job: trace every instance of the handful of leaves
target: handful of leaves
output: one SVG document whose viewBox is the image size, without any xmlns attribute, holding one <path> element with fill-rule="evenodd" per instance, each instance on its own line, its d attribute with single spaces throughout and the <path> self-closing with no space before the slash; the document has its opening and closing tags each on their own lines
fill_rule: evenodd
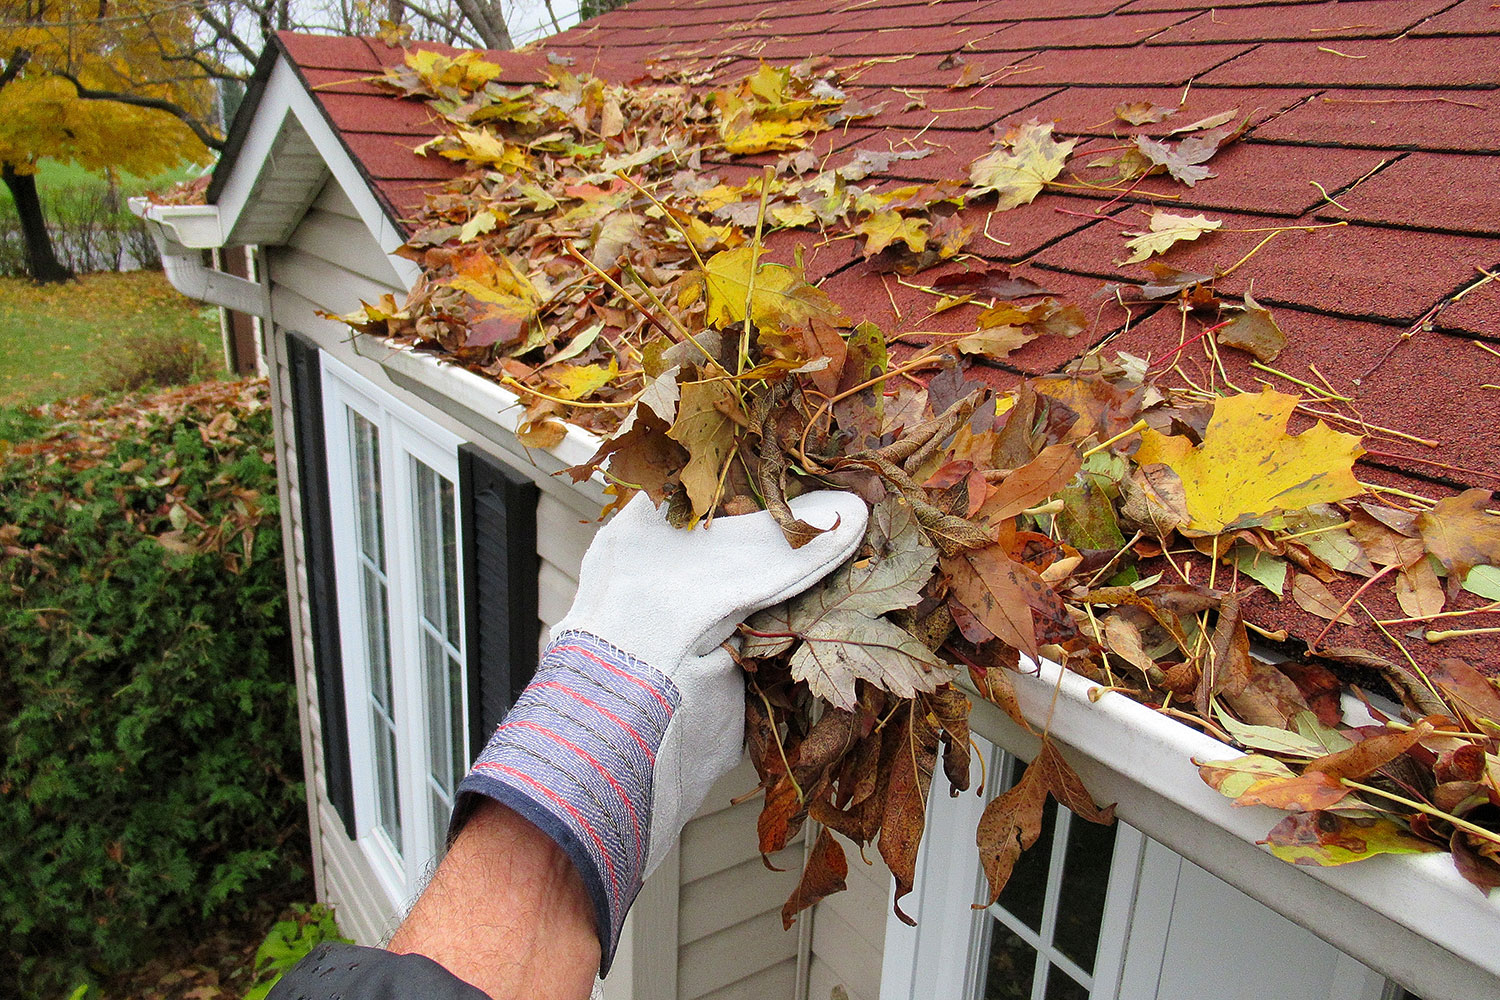
<svg viewBox="0 0 1500 1000">
<path fill-rule="evenodd" d="M 414 52 L 388 79 L 402 94 L 426 96 L 452 129 L 423 148 L 475 168 L 429 202 L 423 226 L 403 250 L 427 271 L 407 302 L 381 301 L 345 319 L 358 328 L 432 350 L 519 391 L 529 402 L 522 442 L 546 448 L 563 435 L 562 417 L 607 436 L 574 480 L 603 474 L 617 503 L 644 490 L 685 530 L 723 514 L 768 509 L 796 547 L 817 533 L 792 515 L 787 497 L 825 486 L 853 490 L 873 507 L 865 543 L 852 561 L 801 597 L 757 615 L 742 628 L 750 748 L 765 797 L 757 832 L 763 854 L 780 851 L 810 818 L 821 827 L 802 881 L 783 909 L 784 920 L 842 887 L 848 864 L 840 840 L 877 846 L 898 881 L 897 902 L 911 889 L 930 783 L 939 758 L 953 795 L 969 785 L 969 691 L 996 703 L 1026 728 L 1007 677 L 1042 656 L 1256 754 L 1203 768 L 1205 779 L 1238 802 L 1278 805 L 1292 814 L 1267 835 L 1272 850 L 1297 863 L 1335 864 L 1389 851 L 1450 849 L 1461 872 L 1480 887 L 1500 886 L 1500 693 L 1461 660 L 1437 675 L 1364 649 L 1322 648 L 1319 634 L 1302 661 L 1275 666 L 1251 656 L 1251 610 L 1286 591 L 1309 613 L 1341 621 L 1372 584 L 1394 574 L 1403 608 L 1431 617 L 1462 591 L 1499 599 L 1500 523 L 1482 490 L 1409 510 L 1368 500 L 1353 471 L 1361 439 L 1321 423 L 1293 436 L 1311 406 L 1278 391 L 1217 393 L 1135 357 L 1091 355 L 1064 373 L 993 385 L 973 358 L 996 359 L 1040 336 L 1070 336 L 1088 326 L 1083 312 L 1026 280 L 983 267 L 934 281 L 935 311 L 982 305 L 972 332 L 912 335 L 852 322 L 839 303 L 806 278 L 802 257 L 770 261 L 764 234 L 782 227 L 859 240 L 879 266 L 906 274 L 961 255 L 970 233 L 956 207 L 995 194 L 998 210 L 1029 202 L 1062 171 L 1072 147 L 1035 122 L 1010 131 L 963 181 L 866 190 L 856 183 L 908 154 L 860 150 L 844 167 L 819 171 L 807 143 L 819 132 L 860 114 L 830 76 L 764 67 L 736 87 L 705 97 L 682 85 L 616 87 L 557 68 L 546 86 L 502 87 L 493 63 Z M 1044 732 L 1040 751 L 1016 786 L 989 804 L 975 836 L 995 899 L 1020 853 L 1038 838 L 1046 796 L 1096 822 L 1110 822 Z M 1258 302 L 1220 302 L 1211 279 L 1156 264 L 1136 295 L 1226 317 L 1211 343 L 1272 360 L 1286 338 Z M 1407 709 L 1403 720 L 1369 707 L 1373 726 L 1344 726 L 1331 663 L 1351 664 L 1381 678 Z M 1136 259 L 1213 230 L 1209 220 L 1155 219 Z M 707 163 L 772 150 L 782 159 L 737 186 L 703 176 Z M 1239 134 L 1230 114 L 1183 128 L 1201 132 L 1194 165 Z M 1120 182 L 1176 165 L 1147 146 Z M 1354 577 L 1366 581 L 1342 606 L 1328 586 Z"/>
</svg>

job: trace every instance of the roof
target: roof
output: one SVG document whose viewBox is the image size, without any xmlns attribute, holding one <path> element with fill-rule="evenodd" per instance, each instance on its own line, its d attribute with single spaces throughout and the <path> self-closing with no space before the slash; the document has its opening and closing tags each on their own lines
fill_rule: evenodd
<svg viewBox="0 0 1500 1000">
<path fill-rule="evenodd" d="M 1488 0 L 1355 0 L 1290 3 L 1185 0 L 936 0 L 928 3 L 700 0 L 636 0 L 523 52 L 491 53 L 509 83 L 537 82 L 556 59 L 617 81 L 643 77 L 655 67 L 697 71 L 706 87 L 743 78 L 760 63 L 819 58 L 839 70 L 850 98 L 886 103 L 883 112 L 820 135 L 811 147 L 836 167 L 860 148 L 932 151 L 930 156 L 890 164 L 889 180 L 962 179 L 1003 129 L 1037 118 L 1102 157 L 1137 133 L 1161 136 L 1182 124 L 1232 109 L 1250 118 L 1249 132 L 1212 158 L 1213 176 L 1190 187 L 1154 177 L 1124 193 L 1091 189 L 1107 172 L 1089 168 L 1020 209 L 991 214 L 986 199 L 963 210 L 982 233 L 967 248 L 1087 307 L 1093 326 L 1075 339 L 1041 338 L 987 371 L 994 384 L 1058 369 L 1100 345 L 1159 359 L 1205 327 L 1170 304 L 1129 302 L 1099 293 L 1107 282 L 1139 283 L 1145 273 L 1121 263 L 1124 230 L 1144 228 L 1143 205 L 1210 214 L 1223 228 L 1169 252 L 1171 266 L 1212 274 L 1225 297 L 1249 293 L 1274 310 L 1290 344 L 1274 367 L 1295 379 L 1331 385 L 1366 422 L 1334 425 L 1367 434 L 1361 479 L 1387 489 L 1438 498 L 1468 487 L 1500 488 L 1500 280 L 1500 198 L 1500 9 Z M 282 34 L 277 41 L 391 216 L 400 224 L 460 166 L 410 151 L 438 131 L 425 103 L 397 100 L 370 81 L 402 54 L 378 41 Z M 808 248 L 807 272 L 854 316 L 899 331 L 927 313 L 931 300 L 860 260 L 853 240 Z M 1302 635 L 1322 625 L 1291 603 L 1261 598 L 1254 609 L 1256 623 Z M 1408 644 L 1423 661 L 1453 654 L 1496 670 L 1492 654 L 1475 639 Z M 1116 105 L 1139 100 L 1182 108 L 1163 122 L 1135 127 L 1115 117 Z M 1225 356 L 1228 376 L 1252 390 L 1258 378 L 1295 392 L 1295 383 Z M 735 182 L 750 176 L 768 154 L 709 167 Z M 1368 604 L 1382 618 L 1401 617 L 1392 593 L 1377 587 Z M 783 231 L 767 241 L 783 257 L 807 235 Z M 1179 359 L 1189 377 L 1213 380 L 1205 360 Z M 1361 642 L 1352 627 L 1335 625 L 1327 642 Z M 941 315 L 922 328 L 945 329 Z"/>
</svg>

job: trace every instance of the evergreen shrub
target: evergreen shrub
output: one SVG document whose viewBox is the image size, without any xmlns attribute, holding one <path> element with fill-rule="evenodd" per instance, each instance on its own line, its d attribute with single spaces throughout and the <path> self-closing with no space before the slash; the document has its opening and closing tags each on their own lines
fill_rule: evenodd
<svg viewBox="0 0 1500 1000">
<path fill-rule="evenodd" d="M 33 414 L 48 425 L 41 437 L 0 443 L 0 872 L 0 995 L 50 997 L 132 967 L 160 943 L 191 935 L 207 918 L 236 916 L 262 892 L 303 876 L 285 863 L 280 845 L 306 833 L 293 675 L 289 653 L 269 405 L 264 382 L 209 383 L 111 403 L 55 404 Z"/>
</svg>

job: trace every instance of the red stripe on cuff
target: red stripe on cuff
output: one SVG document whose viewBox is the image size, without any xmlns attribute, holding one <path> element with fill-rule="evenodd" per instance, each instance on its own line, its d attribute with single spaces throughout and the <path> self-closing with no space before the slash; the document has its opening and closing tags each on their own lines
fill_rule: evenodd
<svg viewBox="0 0 1500 1000">
<path fill-rule="evenodd" d="M 667 712 L 670 717 L 674 710 L 672 705 L 657 689 L 640 678 L 620 669 L 606 660 L 596 655 L 589 650 L 577 645 L 566 645 L 554 648 L 559 651 L 577 652 L 615 674 L 639 686 L 653 696 Z"/>
<path fill-rule="evenodd" d="M 527 720 L 518 721 L 502 724 L 501 729 L 511 726 L 524 727 L 539 733 L 570 749 L 589 763 L 612 787 L 629 812 L 633 823 L 635 837 L 637 864 L 640 864 L 644 848 L 638 818 L 630 797 L 613 776 L 599 761 L 581 747 L 573 743 L 551 729 Z"/>
<path fill-rule="evenodd" d="M 564 692 L 579 702 L 592 708 L 612 721 L 636 740 L 654 766 L 655 751 L 647 741 L 643 739 L 637 731 L 624 720 L 602 706 L 563 684 L 555 681 L 534 681 L 531 686 L 538 688 L 556 689 Z"/>
</svg>

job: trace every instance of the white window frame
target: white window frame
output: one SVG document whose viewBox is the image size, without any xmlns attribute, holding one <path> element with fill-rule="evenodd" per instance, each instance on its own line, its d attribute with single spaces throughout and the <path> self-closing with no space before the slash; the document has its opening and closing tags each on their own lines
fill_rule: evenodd
<svg viewBox="0 0 1500 1000">
<path fill-rule="evenodd" d="M 904 924 L 888 910 L 880 1000 L 981 1000 L 992 930 L 1000 918 L 986 908 L 970 909 L 986 898 L 987 884 L 972 836 L 987 803 L 999 793 L 1005 749 L 975 734 L 976 751 L 971 768 L 971 789 L 979 786 L 981 771 L 978 758 L 984 756 L 988 778 L 983 796 L 970 791 L 950 798 L 941 781 L 935 781 L 928 805 L 927 824 L 912 893 L 902 901 L 902 909 L 917 920 L 915 928 Z M 1189 861 L 1128 825 L 1119 821 L 1094 966 L 1090 1000 L 1155 1000 L 1180 872 Z M 1385 1000 L 1401 996 L 1401 989 L 1345 954 L 1339 958 L 1327 1000 Z M 1053 863 L 1043 918 L 1055 915 L 1058 886 L 1056 861 L 1066 842 L 1060 823 L 1053 836 Z"/>
<path fill-rule="evenodd" d="M 464 664 L 463 527 L 459 512 L 458 448 L 462 440 L 384 391 L 346 365 L 323 352 L 321 369 L 335 571 L 357 842 L 393 907 L 404 907 L 420 891 L 442 849 L 441 833 L 432 828 L 428 771 L 434 755 L 434 735 L 427 730 L 428 708 L 423 674 L 419 544 L 412 459 L 422 462 L 453 485 L 458 606 L 448 610 L 457 617 L 458 644 L 447 648 Z M 392 696 L 396 758 L 394 763 L 403 843 L 393 845 L 377 823 L 378 780 L 374 728 L 370 718 L 370 674 L 358 548 L 355 473 L 349 415 L 352 410 L 378 429 Z M 462 694 L 460 746 L 468 747 L 468 683 L 458 685 Z"/>
</svg>

